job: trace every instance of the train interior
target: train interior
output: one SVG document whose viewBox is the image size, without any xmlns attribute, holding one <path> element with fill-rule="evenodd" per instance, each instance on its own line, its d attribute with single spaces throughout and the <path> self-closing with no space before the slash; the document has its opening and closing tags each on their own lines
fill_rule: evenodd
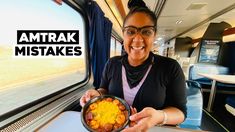
<svg viewBox="0 0 235 132">
<path fill-rule="evenodd" d="M 124 54 L 122 28 L 123 20 L 129 10 L 128 6 L 134 2 L 143 2 L 157 15 L 157 35 L 153 47 L 152 52 L 156 54 L 177 60 L 183 70 L 185 76 L 187 88 L 187 119 L 181 124 L 178 127 L 190 130 L 203 131 L 235 131 L 235 84 L 233 80 L 235 73 L 235 1 L 231 0 L 138 0 L 56 0 L 41 1 L 39 0 L 32 1 L 28 0 L 23 1 L 5 1 L 0 3 L 0 17 L 3 18 L 0 22 L 1 35 L 0 40 L 0 130 L 4 132 L 7 131 L 38 131 L 60 114 L 66 111 L 82 111 L 78 101 L 87 89 L 99 87 L 101 75 L 106 62 L 110 58 L 114 56 L 119 56 Z M 45 48 L 43 44 L 33 45 L 29 42 L 36 38 L 28 38 L 28 43 L 20 44 L 20 40 L 18 35 L 19 31 L 28 31 L 30 30 L 40 31 L 73 30 L 79 30 L 78 50 L 67 49 L 65 44 L 59 47 L 54 44 L 50 45 L 52 50 Z M 234 76 L 231 81 L 225 81 L 217 82 L 203 74 L 222 75 Z M 60 57 L 61 54 L 69 54 L 69 57 Z M 33 46 L 40 46 L 35 52 Z M 68 45 L 75 48 L 75 45 Z M 77 53 L 80 56 L 73 56 Z M 63 49 L 58 52 L 58 48 Z M 216 88 L 212 92 L 212 87 Z M 17 50 L 21 48 L 25 50 Z"/>
</svg>

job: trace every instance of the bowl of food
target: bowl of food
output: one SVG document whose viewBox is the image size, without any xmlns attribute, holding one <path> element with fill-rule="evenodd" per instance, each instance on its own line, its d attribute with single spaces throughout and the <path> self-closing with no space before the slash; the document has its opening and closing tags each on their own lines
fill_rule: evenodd
<svg viewBox="0 0 235 132">
<path fill-rule="evenodd" d="M 93 132 L 94 131 L 98 132 L 102 131 L 109 132 L 121 131 L 123 129 L 128 125 L 129 121 L 129 116 L 131 115 L 131 111 L 129 105 L 122 99 L 115 96 L 109 95 L 104 95 L 102 96 L 98 96 L 92 99 L 85 104 L 82 110 L 81 114 L 81 120 L 83 124 L 86 129 Z"/>
</svg>

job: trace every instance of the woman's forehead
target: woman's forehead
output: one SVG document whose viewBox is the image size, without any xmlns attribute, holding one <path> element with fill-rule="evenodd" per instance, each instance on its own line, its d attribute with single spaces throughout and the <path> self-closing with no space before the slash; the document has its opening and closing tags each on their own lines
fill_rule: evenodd
<svg viewBox="0 0 235 132">
<path fill-rule="evenodd" d="M 154 24 L 149 15 L 145 13 L 141 12 L 137 12 L 128 17 L 126 21 L 124 26 L 130 26 L 130 25 L 138 27 L 149 25 L 152 25 L 153 27 Z"/>
</svg>

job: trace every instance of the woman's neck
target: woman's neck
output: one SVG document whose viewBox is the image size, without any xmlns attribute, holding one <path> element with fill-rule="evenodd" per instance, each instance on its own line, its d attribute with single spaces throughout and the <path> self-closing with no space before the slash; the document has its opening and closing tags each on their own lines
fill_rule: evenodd
<svg viewBox="0 0 235 132">
<path fill-rule="evenodd" d="M 138 66 L 144 63 L 144 61 L 148 59 L 149 55 L 147 56 L 143 59 L 139 60 L 135 60 L 131 59 L 128 55 L 128 61 L 129 65 L 133 66 L 134 67 Z"/>
</svg>

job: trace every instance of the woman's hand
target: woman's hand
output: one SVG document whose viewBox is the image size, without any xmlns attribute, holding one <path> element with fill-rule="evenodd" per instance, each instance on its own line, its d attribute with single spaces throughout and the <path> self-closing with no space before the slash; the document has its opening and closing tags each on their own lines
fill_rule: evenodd
<svg viewBox="0 0 235 132">
<path fill-rule="evenodd" d="M 100 95 L 98 91 L 94 89 L 91 89 L 87 91 L 86 92 L 80 99 L 80 104 L 82 107 L 92 98 L 97 96 L 101 96 Z"/>
<path fill-rule="evenodd" d="M 130 105 L 131 111 L 131 115 L 133 115 L 137 113 L 137 112 L 136 108 L 134 108 L 131 106 Z M 130 121 L 129 126 L 130 127 L 132 127 L 138 123 L 135 121 Z"/>
<path fill-rule="evenodd" d="M 130 117 L 131 122 L 136 122 L 136 124 L 134 124 L 134 126 L 124 129 L 123 132 L 144 132 L 148 130 L 150 128 L 162 122 L 164 117 L 163 113 L 160 111 L 150 107 L 147 107 L 142 110 L 142 111 L 131 116 Z"/>
</svg>

